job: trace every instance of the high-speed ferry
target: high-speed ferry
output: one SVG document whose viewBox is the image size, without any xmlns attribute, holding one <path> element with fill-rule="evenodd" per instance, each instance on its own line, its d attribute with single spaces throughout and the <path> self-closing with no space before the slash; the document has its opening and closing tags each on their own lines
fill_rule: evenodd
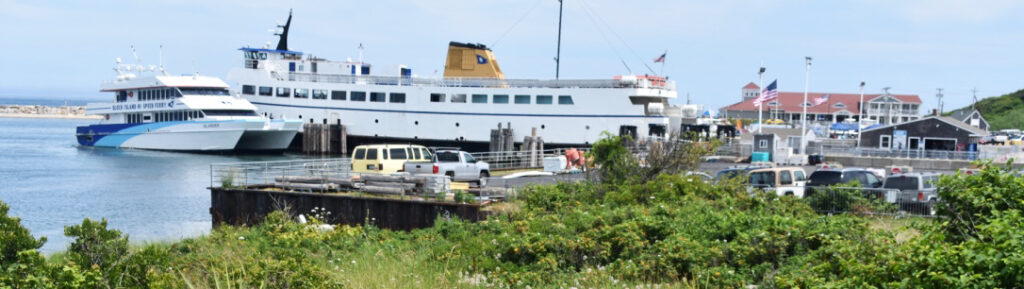
<svg viewBox="0 0 1024 289">
<path fill-rule="evenodd" d="M 669 119 L 664 112 L 670 100 L 677 97 L 675 84 L 663 77 L 639 75 L 612 77 L 605 79 L 506 79 L 491 50 L 484 45 L 454 42 L 449 43 L 443 78 L 420 78 L 407 67 L 398 67 L 396 75 L 371 75 L 371 64 L 358 61 L 331 61 L 289 49 L 287 39 L 292 20 L 291 14 L 280 33 L 277 47 L 242 47 L 243 66 L 231 69 L 226 80 L 246 99 L 258 107 L 261 113 L 276 117 L 300 118 L 305 122 L 345 124 L 350 143 L 396 141 L 426 144 L 453 144 L 462 147 L 485 147 L 491 137 L 491 130 L 500 125 L 514 130 L 514 139 L 523 140 L 534 128 L 547 145 L 587 145 L 598 140 L 603 132 L 640 138 L 664 136 L 670 132 Z"/>
<path fill-rule="evenodd" d="M 275 119 L 264 118 L 256 113 L 256 107 L 244 99 L 231 96 L 227 84 L 218 78 L 198 75 L 171 76 L 164 73 L 137 78 L 134 72 L 145 73 L 145 66 L 121 64 L 119 59 L 115 69 L 118 73 L 116 80 L 103 83 L 101 91 L 112 93 L 115 100 L 109 103 L 89 103 L 86 108 L 86 114 L 100 115 L 104 117 L 99 124 L 79 126 L 76 133 L 79 144 L 85 146 L 180 151 L 201 151 L 205 152 L 228 151 L 284 151 L 297 133 L 301 124 L 301 120 Z"/>
</svg>

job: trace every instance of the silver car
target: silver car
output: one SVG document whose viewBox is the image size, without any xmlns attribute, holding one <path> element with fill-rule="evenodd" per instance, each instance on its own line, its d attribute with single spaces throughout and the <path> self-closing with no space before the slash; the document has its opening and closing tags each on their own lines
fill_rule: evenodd
<svg viewBox="0 0 1024 289">
<path fill-rule="evenodd" d="M 932 215 L 936 214 L 936 205 L 939 200 L 936 186 L 940 175 L 932 173 L 908 173 L 906 174 L 897 174 L 887 177 L 884 182 L 883 188 L 899 190 L 896 200 L 901 209 L 910 210 L 915 213 L 926 213 Z"/>
</svg>

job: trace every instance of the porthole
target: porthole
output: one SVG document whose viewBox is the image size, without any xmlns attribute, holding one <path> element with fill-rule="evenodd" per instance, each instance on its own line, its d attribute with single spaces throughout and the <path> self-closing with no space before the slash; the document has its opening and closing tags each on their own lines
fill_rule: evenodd
<svg viewBox="0 0 1024 289">
<path fill-rule="evenodd" d="M 379 119 L 375 119 L 375 123 L 379 123 Z"/>
<path fill-rule="evenodd" d="M 458 127 L 461 125 L 457 122 L 456 124 L 455 122 L 455 126 Z"/>
<path fill-rule="evenodd" d="M 301 119 L 303 118 L 302 115 L 299 115 L 298 118 Z"/>
<path fill-rule="evenodd" d="M 542 124 L 541 127 L 541 129 L 545 129 L 545 125 Z"/>
<path fill-rule="evenodd" d="M 375 138 L 380 136 L 377 134 L 374 135 Z"/>
<path fill-rule="evenodd" d="M 589 124 L 588 126 L 587 124 L 585 127 L 586 130 L 589 130 L 590 128 Z"/>
<path fill-rule="evenodd" d="M 418 121 L 414 121 L 414 125 L 418 125 L 420 123 Z"/>
</svg>

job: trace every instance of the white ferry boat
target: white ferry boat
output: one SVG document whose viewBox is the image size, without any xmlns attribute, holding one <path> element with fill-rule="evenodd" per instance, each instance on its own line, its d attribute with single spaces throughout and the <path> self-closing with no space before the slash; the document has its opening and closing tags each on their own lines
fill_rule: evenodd
<svg viewBox="0 0 1024 289">
<path fill-rule="evenodd" d="M 674 82 L 656 76 L 623 76 L 605 79 L 506 79 L 491 50 L 482 44 L 450 43 L 443 78 L 432 79 L 416 77 L 408 68 L 400 67 L 398 75 L 383 76 L 371 75 L 371 64 L 360 61 L 331 61 L 288 49 L 287 39 L 292 19 L 290 15 L 280 34 L 277 49 L 243 47 L 244 66 L 229 71 L 228 81 L 267 116 L 300 118 L 305 122 L 340 123 L 346 125 L 350 146 L 365 142 L 403 142 L 485 148 L 491 137 L 491 130 L 501 124 L 514 130 L 514 139 L 521 140 L 535 129 L 548 146 L 586 146 L 599 139 L 602 132 L 642 138 L 650 136 L 660 137 L 669 132 L 669 118 L 663 113 L 670 100 L 677 97 Z"/>
<path fill-rule="evenodd" d="M 79 126 L 76 133 L 79 145 L 86 146 L 181 151 L 240 151 L 279 152 L 287 148 L 297 133 L 301 124 L 301 120 L 270 119 L 257 115 L 255 106 L 244 99 L 230 96 L 227 84 L 218 78 L 198 75 L 170 76 L 165 74 L 137 78 L 133 72 L 145 72 L 144 66 L 121 64 L 119 59 L 115 69 L 119 74 L 114 81 L 103 83 L 101 91 L 113 93 L 116 101 L 109 103 L 89 103 L 86 108 L 86 114 L 105 116 L 99 124 Z"/>
</svg>

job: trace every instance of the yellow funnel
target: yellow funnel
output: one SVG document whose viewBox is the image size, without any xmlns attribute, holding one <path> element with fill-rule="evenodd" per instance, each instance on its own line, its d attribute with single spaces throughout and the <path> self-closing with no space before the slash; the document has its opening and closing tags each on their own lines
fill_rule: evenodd
<svg viewBox="0 0 1024 289">
<path fill-rule="evenodd" d="M 491 50 L 482 44 L 475 44 L 454 42 L 450 42 L 445 66 L 444 77 L 492 78 L 499 79 L 504 79 L 505 77 L 498 65 Z"/>
</svg>

